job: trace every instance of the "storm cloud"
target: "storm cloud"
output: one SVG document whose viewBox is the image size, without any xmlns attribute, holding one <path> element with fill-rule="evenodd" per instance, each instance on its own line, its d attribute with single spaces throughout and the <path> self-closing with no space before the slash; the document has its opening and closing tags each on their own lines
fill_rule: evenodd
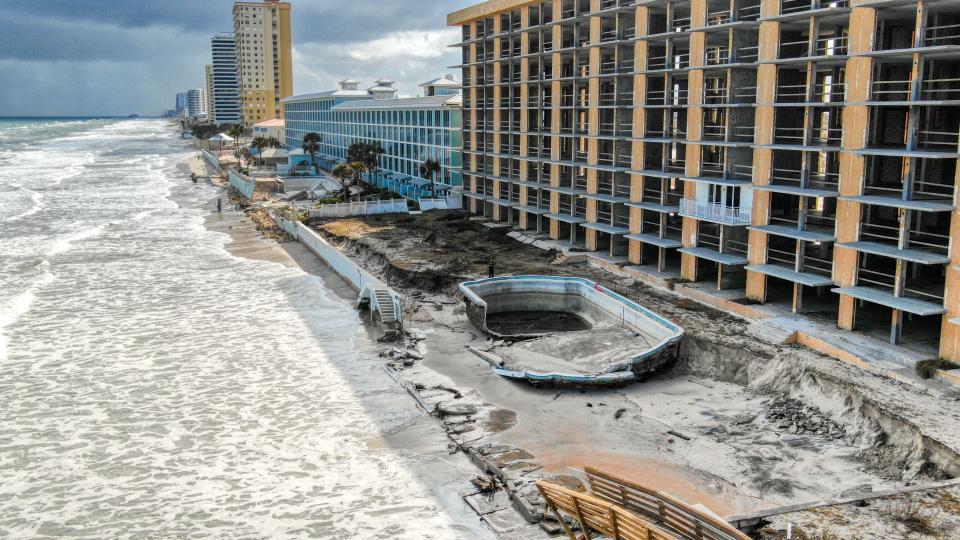
<svg viewBox="0 0 960 540">
<path fill-rule="evenodd" d="M 232 30 L 231 0 L 4 0 L 0 18 L 0 116 L 39 115 L 94 115 L 157 114 L 172 107 L 175 93 L 204 85 L 203 66 L 210 61 L 209 40 L 214 33 Z M 458 63 L 458 52 L 446 46 L 457 40 L 458 30 L 446 27 L 446 13 L 470 5 L 470 0 L 293 0 L 294 92 L 303 93 L 332 89 L 339 80 L 350 76 L 371 85 L 376 78 L 387 77 L 396 80 L 401 93 L 416 95 L 419 83 L 446 73 L 457 73 L 446 66 Z"/>
</svg>

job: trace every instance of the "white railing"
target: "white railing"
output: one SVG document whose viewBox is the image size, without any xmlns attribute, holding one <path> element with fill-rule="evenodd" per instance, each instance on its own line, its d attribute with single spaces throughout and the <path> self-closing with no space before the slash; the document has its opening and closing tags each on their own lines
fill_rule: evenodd
<svg viewBox="0 0 960 540">
<path fill-rule="evenodd" d="M 372 215 L 390 213 L 405 213 L 409 211 L 408 203 L 406 199 L 398 199 L 400 200 L 376 201 L 364 201 L 330 204 L 321 204 L 319 208 L 309 209 L 310 218 L 343 217 L 362 215 Z"/>
<path fill-rule="evenodd" d="M 724 224 L 733 225 L 749 225 L 751 222 L 752 207 L 733 207 L 712 203 L 704 203 L 691 199 L 680 199 L 680 214 L 684 216 L 707 220 Z"/>
<path fill-rule="evenodd" d="M 444 198 L 422 198 L 418 200 L 421 211 L 425 211 L 437 209 L 462 209 L 462 200 L 460 196 L 449 196 Z"/>
</svg>

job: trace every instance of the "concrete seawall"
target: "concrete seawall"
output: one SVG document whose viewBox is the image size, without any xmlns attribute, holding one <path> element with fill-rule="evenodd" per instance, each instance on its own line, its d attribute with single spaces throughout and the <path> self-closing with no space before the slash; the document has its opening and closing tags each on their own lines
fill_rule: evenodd
<svg viewBox="0 0 960 540">
<path fill-rule="evenodd" d="M 204 160 L 212 167 L 218 172 L 221 170 L 221 166 L 219 158 L 215 155 L 207 150 L 203 150 L 201 153 Z"/>
<path fill-rule="evenodd" d="M 388 306 L 379 307 L 376 291 L 384 291 L 390 296 L 393 312 L 399 316 L 401 312 L 401 296 L 370 273 L 362 268 L 339 249 L 328 242 L 315 231 L 303 223 L 290 221 L 276 214 L 274 218 L 278 226 L 306 247 L 339 275 L 354 289 L 358 292 L 358 301 L 369 301 L 371 311 L 380 311 L 382 316 Z"/>
</svg>

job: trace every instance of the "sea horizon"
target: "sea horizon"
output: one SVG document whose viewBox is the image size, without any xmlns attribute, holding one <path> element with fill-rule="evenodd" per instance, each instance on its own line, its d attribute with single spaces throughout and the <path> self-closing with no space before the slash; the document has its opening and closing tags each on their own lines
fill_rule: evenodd
<svg viewBox="0 0 960 540">
<path fill-rule="evenodd" d="M 113 120 L 136 119 L 163 119 L 159 116 L 151 116 L 139 115 L 135 118 L 132 118 L 128 115 L 35 115 L 13 116 L 4 116 L 0 115 L 0 121 L 19 121 L 42 120 Z M 138 113 L 129 113 L 133 115 Z"/>
</svg>

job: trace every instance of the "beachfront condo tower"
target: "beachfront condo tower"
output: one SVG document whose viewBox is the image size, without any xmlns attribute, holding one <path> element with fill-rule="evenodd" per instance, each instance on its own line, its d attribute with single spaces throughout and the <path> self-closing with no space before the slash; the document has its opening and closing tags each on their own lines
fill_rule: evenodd
<svg viewBox="0 0 960 540">
<path fill-rule="evenodd" d="M 180 118 L 183 118 L 187 116 L 187 92 L 181 92 L 176 94 L 176 98 L 175 115 Z"/>
<path fill-rule="evenodd" d="M 365 90 L 360 90 L 358 81 L 348 79 L 340 82 L 337 90 L 291 97 L 284 100 L 286 146 L 293 149 L 301 148 L 304 133 L 315 132 L 321 135 L 322 141 L 318 157 L 319 165 L 328 170 L 346 161 L 348 147 L 355 142 L 376 142 L 385 150 L 380 159 L 380 174 L 368 180 L 411 199 L 458 194 L 461 187 L 462 151 L 462 124 L 460 83 L 446 75 L 420 85 L 423 93 L 421 97 L 400 98 L 392 80 L 382 78 Z M 438 162 L 441 168 L 431 181 L 420 175 L 420 167 L 428 158 Z"/>
<path fill-rule="evenodd" d="M 239 79 L 242 121 L 246 127 L 266 119 L 282 118 L 282 99 L 291 95 L 293 91 L 291 38 L 291 3 L 274 0 L 265 0 L 261 2 L 234 1 L 233 10 L 236 57 Z"/>
<path fill-rule="evenodd" d="M 835 323 L 840 328 L 875 335 L 933 355 L 960 360 L 960 217 L 956 201 L 960 124 L 960 11 L 955 1 L 903 0 L 495 0 L 450 13 L 448 23 L 460 27 L 464 89 L 465 182 L 472 211 L 519 228 L 538 232 L 644 275 L 701 282 L 717 296 Z"/>
<path fill-rule="evenodd" d="M 210 115 L 213 122 L 220 124 L 240 124 L 242 121 L 236 50 L 234 33 L 221 33 L 214 36 L 211 40 L 213 79 L 213 93 L 211 100 L 213 106 Z"/>
<path fill-rule="evenodd" d="M 195 89 L 187 90 L 187 116 L 194 118 L 199 118 L 208 115 L 206 89 L 204 88 L 199 88 Z"/>
</svg>

